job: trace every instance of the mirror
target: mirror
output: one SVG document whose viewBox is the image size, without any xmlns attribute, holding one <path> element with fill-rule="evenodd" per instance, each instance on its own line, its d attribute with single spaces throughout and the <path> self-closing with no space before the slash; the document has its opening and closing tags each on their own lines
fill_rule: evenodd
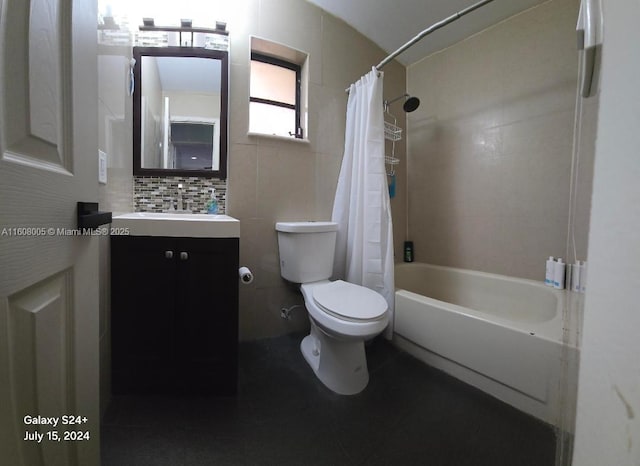
<svg viewBox="0 0 640 466">
<path fill-rule="evenodd" d="M 226 179 L 227 151 L 228 52 L 197 48 L 179 47 L 134 47 L 134 126 L 133 131 L 134 175 L 151 176 L 169 176 L 174 175 L 212 177 Z"/>
</svg>

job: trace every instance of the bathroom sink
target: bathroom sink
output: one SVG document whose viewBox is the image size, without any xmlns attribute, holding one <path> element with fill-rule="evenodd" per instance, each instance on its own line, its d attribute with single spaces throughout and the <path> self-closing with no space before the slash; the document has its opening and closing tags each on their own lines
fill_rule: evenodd
<svg viewBox="0 0 640 466">
<path fill-rule="evenodd" d="M 162 213 L 156 212 L 134 212 L 118 216 L 121 218 L 132 218 L 155 219 L 181 220 L 188 219 L 195 219 L 193 220 L 204 219 L 208 221 L 208 218 L 214 219 L 217 218 L 232 218 L 226 215 L 193 214 L 189 211 L 178 211 L 174 212 L 166 212 Z"/>
<path fill-rule="evenodd" d="M 127 234 L 135 236 L 192 237 L 224 238 L 240 236 L 240 221 L 227 215 L 212 215 L 206 214 L 178 213 L 134 212 L 115 216 L 112 221 L 112 234 Z"/>
</svg>

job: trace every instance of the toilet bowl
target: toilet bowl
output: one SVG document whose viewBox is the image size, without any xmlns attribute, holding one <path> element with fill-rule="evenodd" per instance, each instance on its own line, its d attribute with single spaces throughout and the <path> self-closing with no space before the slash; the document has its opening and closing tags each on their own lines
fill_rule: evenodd
<svg viewBox="0 0 640 466">
<path fill-rule="evenodd" d="M 364 346 L 364 341 L 381 333 L 388 323 L 387 303 L 381 295 L 367 288 L 338 280 L 334 282 L 325 281 L 302 284 L 301 289 L 309 315 L 311 324 L 310 334 L 305 337 L 301 343 L 301 350 L 305 359 L 320 380 L 330 389 L 338 394 L 347 395 L 358 394 L 368 385 L 369 377 Z"/>
<path fill-rule="evenodd" d="M 389 319 L 387 301 L 378 293 L 365 287 L 340 280 L 328 281 L 332 273 L 337 224 L 332 222 L 278 222 L 276 226 L 279 247 L 281 276 L 287 280 L 299 284 L 310 319 L 310 333 L 301 342 L 302 354 L 318 378 L 330 389 L 338 394 L 349 395 L 360 393 L 367 385 L 369 378 L 364 347 L 364 341 L 381 333 L 387 326 Z"/>
</svg>

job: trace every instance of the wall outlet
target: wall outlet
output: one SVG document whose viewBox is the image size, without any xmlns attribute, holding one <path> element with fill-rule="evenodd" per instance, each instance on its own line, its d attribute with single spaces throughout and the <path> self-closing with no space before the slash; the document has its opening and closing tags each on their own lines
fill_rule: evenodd
<svg viewBox="0 0 640 466">
<path fill-rule="evenodd" d="M 107 154 L 99 149 L 98 178 L 99 183 L 103 184 L 107 184 Z"/>
</svg>

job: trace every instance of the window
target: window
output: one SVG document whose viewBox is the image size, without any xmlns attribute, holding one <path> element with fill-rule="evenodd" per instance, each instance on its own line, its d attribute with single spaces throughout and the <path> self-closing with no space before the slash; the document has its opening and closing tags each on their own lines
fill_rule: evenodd
<svg viewBox="0 0 640 466">
<path fill-rule="evenodd" d="M 303 138 L 303 129 L 301 123 L 301 66 L 278 58 L 253 52 L 251 56 L 250 85 L 250 121 L 249 128 L 250 132 L 287 137 Z"/>
</svg>

